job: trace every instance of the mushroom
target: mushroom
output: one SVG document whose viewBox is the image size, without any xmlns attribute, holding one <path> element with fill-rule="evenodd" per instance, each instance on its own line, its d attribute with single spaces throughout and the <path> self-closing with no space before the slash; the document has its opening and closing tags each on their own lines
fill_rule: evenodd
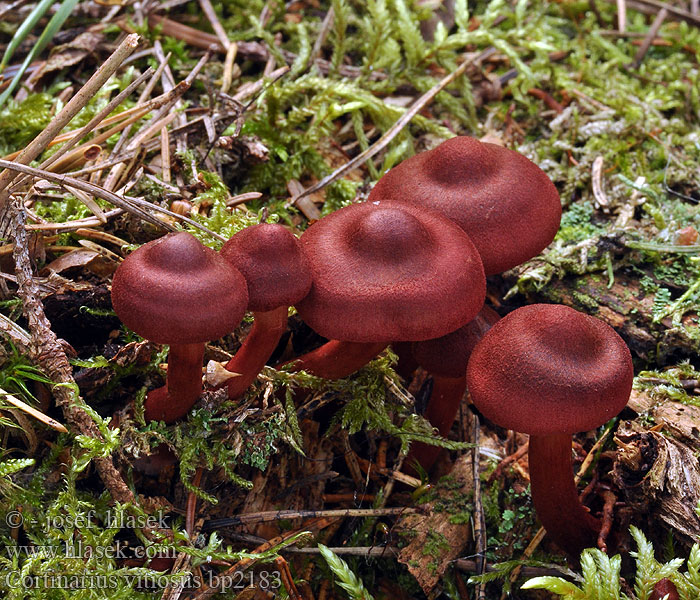
<svg viewBox="0 0 700 600">
<path fill-rule="evenodd" d="M 436 210 L 456 223 L 469 235 L 481 256 L 486 275 L 499 273 L 518 265 L 536 255 L 551 243 L 559 227 L 561 216 L 561 204 L 557 190 L 545 173 L 534 163 L 521 154 L 494 144 L 483 143 L 466 135 L 447 140 L 432 150 L 415 155 L 387 172 L 378 182 L 370 194 L 368 201 L 379 200 L 403 205 L 412 204 Z"/>
<path fill-rule="evenodd" d="M 227 381 L 229 397 L 236 398 L 244 393 L 273 353 L 287 327 L 288 308 L 304 298 L 311 287 L 311 273 L 306 259 L 302 253 L 297 238 L 282 225 L 265 223 L 243 229 L 226 242 L 220 252 L 221 256 L 240 271 L 246 279 L 249 297 L 247 309 L 254 312 L 254 324 L 241 347 L 226 365 L 227 370 L 240 374 Z"/>
<path fill-rule="evenodd" d="M 595 545 L 600 524 L 580 503 L 573 476 L 571 458 L 571 434 L 597 428 L 619 413 L 628 402 L 633 380 L 633 367 L 629 349 L 613 329 L 602 321 L 565 306 L 536 304 L 517 309 L 496 323 L 476 346 L 468 363 L 467 382 L 473 403 L 484 416 L 500 426 L 529 434 L 529 465 L 533 503 L 541 522 L 554 542 L 574 557 L 583 549 Z"/>
<path fill-rule="evenodd" d="M 468 360 L 474 348 L 487 332 L 501 317 L 494 310 L 485 305 L 474 319 L 456 331 L 441 337 L 412 344 L 412 355 L 418 365 L 432 375 L 432 392 L 423 416 L 437 429 L 442 437 L 448 436 L 466 389 L 466 373 Z M 415 460 L 428 472 L 442 449 L 419 442 L 414 444 L 404 463 L 410 466 Z"/>
<path fill-rule="evenodd" d="M 648 600 L 679 600 L 679 594 L 677 588 L 673 582 L 667 578 L 663 578 L 656 583 L 653 588 Z"/>
<path fill-rule="evenodd" d="M 145 406 L 146 420 L 161 420 L 172 423 L 186 414 L 202 393 L 202 365 L 205 342 L 217 339 L 232 331 L 242 319 L 248 298 L 245 280 L 242 275 L 216 252 L 204 246 L 189 233 L 179 232 L 169 234 L 141 246 L 125 259 L 115 273 L 112 285 L 112 300 L 115 311 L 125 325 L 143 337 L 157 343 L 170 345 L 166 385 L 148 392 Z"/>
<path fill-rule="evenodd" d="M 320 348 L 296 359 L 296 368 L 307 370 L 321 377 L 336 378 L 347 376 L 363 366 L 392 341 L 410 341 L 430 339 L 453 331 L 471 320 L 482 307 L 485 295 L 485 280 L 479 256 L 467 235 L 458 227 L 437 213 L 408 205 L 402 206 L 373 202 L 352 205 L 341 209 L 315 223 L 299 239 L 311 267 L 313 282 L 310 293 L 296 306 L 301 318 L 313 329 L 331 341 Z"/>
</svg>

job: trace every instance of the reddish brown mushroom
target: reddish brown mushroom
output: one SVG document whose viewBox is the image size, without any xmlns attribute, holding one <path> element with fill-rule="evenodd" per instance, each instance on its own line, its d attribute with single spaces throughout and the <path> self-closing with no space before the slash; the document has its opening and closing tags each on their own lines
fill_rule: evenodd
<svg viewBox="0 0 700 600">
<path fill-rule="evenodd" d="M 240 348 L 226 366 L 227 370 L 240 374 L 227 381 L 229 397 L 236 398 L 245 392 L 272 354 L 287 326 L 288 308 L 303 299 L 311 287 L 311 273 L 306 259 L 302 253 L 297 238 L 288 230 L 279 224 L 260 224 L 243 230 L 234 235 L 221 249 L 220 254 L 241 272 L 246 280 L 249 294 L 248 309 L 254 313 L 253 327 Z"/>
<path fill-rule="evenodd" d="M 205 342 L 217 339 L 232 331 L 242 319 L 247 302 L 246 282 L 243 276 L 216 252 L 204 246 L 189 233 L 180 232 L 170 234 L 142 246 L 126 258 L 116 271 L 112 286 L 112 300 L 116 313 L 125 325 L 143 337 L 157 343 L 170 345 L 166 386 L 149 391 L 145 406 L 146 420 L 161 420 L 170 423 L 184 416 L 200 396 L 202 389 L 202 364 Z"/>
<path fill-rule="evenodd" d="M 436 428 L 442 437 L 448 436 L 466 389 L 466 373 L 468 361 L 475 346 L 501 317 L 489 306 L 484 306 L 474 319 L 456 331 L 436 339 L 412 343 L 412 354 L 417 364 L 432 375 L 432 392 L 423 416 Z M 413 444 L 404 464 L 410 467 L 415 460 L 427 471 L 430 469 L 440 452 L 439 447 L 418 442 Z"/>
<path fill-rule="evenodd" d="M 312 291 L 296 306 L 299 314 L 316 332 L 333 341 L 297 359 L 297 367 L 327 378 L 343 377 L 359 369 L 392 341 L 409 341 L 429 339 L 453 331 L 472 319 L 483 305 L 485 293 L 485 281 L 479 256 L 470 240 L 461 229 L 437 213 L 411 206 L 387 206 L 383 202 L 357 204 L 341 209 L 312 225 L 301 237 L 302 248 L 309 261 L 313 279 Z"/>
<path fill-rule="evenodd" d="M 573 433 L 596 428 L 618 414 L 627 403 L 632 386 L 633 368 L 629 350 L 621 338 L 604 322 L 564 306 L 539 304 L 517 309 L 496 323 L 474 349 L 468 364 L 467 381 L 473 403 L 486 418 L 503 427 L 530 434 L 529 463 L 533 503 L 543 525 L 554 542 L 575 557 L 586 547 L 595 545 L 600 524 L 580 503 L 573 477 L 571 458 L 571 437 Z"/>
<path fill-rule="evenodd" d="M 387 172 L 379 181 L 370 194 L 369 201 L 377 200 L 424 206 L 440 212 L 459 225 L 471 238 L 482 258 L 486 275 L 499 273 L 522 263 L 541 252 L 553 239 L 558 229 L 561 217 L 561 203 L 556 189 L 545 173 L 525 156 L 497 145 L 482 142 L 470 137 L 462 136 L 447 140 L 432 150 L 415 155 Z"/>
<path fill-rule="evenodd" d="M 649 600 L 680 600 L 679 594 L 677 588 L 673 582 L 667 578 L 663 578 L 656 583 L 648 599 Z"/>
</svg>

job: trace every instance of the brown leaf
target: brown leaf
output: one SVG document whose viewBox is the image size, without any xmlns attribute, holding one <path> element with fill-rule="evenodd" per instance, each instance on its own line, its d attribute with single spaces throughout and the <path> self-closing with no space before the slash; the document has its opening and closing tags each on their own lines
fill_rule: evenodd
<svg viewBox="0 0 700 600">
<path fill-rule="evenodd" d="M 52 72 L 66 68 L 77 64 L 96 49 L 102 42 L 105 36 L 92 32 L 84 32 L 68 43 L 55 48 L 43 69 L 42 76 Z"/>
<path fill-rule="evenodd" d="M 406 565 L 427 596 L 432 589 L 436 587 L 451 561 L 459 556 L 470 537 L 470 526 L 461 519 L 457 522 L 452 522 L 455 514 L 463 512 L 462 502 L 473 494 L 472 464 L 470 455 L 464 455 L 457 460 L 450 475 L 450 486 L 443 488 L 437 485 L 437 499 L 429 504 L 434 508 L 439 504 L 442 510 L 431 512 L 428 517 L 416 514 L 403 517 L 396 526 L 396 530 L 403 533 L 411 542 L 399 552 L 399 561 Z"/>
</svg>

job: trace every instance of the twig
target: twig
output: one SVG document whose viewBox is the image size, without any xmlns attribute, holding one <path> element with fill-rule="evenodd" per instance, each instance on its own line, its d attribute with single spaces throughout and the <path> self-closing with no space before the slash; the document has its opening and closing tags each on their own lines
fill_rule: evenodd
<svg viewBox="0 0 700 600">
<path fill-rule="evenodd" d="M 137 105 L 139 106 L 146 102 L 150 96 L 156 84 L 160 79 L 165 68 L 171 56 L 170 51 L 160 62 L 151 79 L 145 87 L 140 96 Z M 132 126 L 131 124 L 122 131 L 119 139 L 111 151 L 110 159 L 117 155 L 128 138 Z M 170 95 L 175 94 L 175 87 L 174 89 L 165 92 L 161 97 L 169 96 L 165 103 L 170 101 Z M 146 103 L 150 106 L 157 100 L 157 98 Z"/>
<path fill-rule="evenodd" d="M 124 60 L 134 51 L 139 42 L 139 36 L 135 34 L 129 34 L 111 56 L 107 59 L 95 73 L 44 129 L 18 156 L 16 162 L 24 165 L 28 164 L 40 155 L 52 140 L 93 97 L 120 66 Z M 6 210 L 9 199 L 7 188 L 17 175 L 6 166 L 4 171 L 0 173 L 0 213 Z"/>
<path fill-rule="evenodd" d="M 602 494 L 604 501 L 602 524 L 598 535 L 597 542 L 598 547 L 604 552 L 607 552 L 607 539 L 610 533 L 613 523 L 614 506 L 617 501 L 617 496 L 610 490 L 604 490 Z"/>
<path fill-rule="evenodd" d="M 283 557 L 280 556 L 276 558 L 274 563 L 278 570 L 281 581 L 288 594 L 289 600 L 303 600 L 294 582 L 288 563 Z"/>
<path fill-rule="evenodd" d="M 24 228 L 30 231 L 52 231 L 59 232 L 76 230 L 83 227 L 97 226 L 102 224 L 100 220 L 95 217 L 88 217 L 72 221 L 59 223 L 47 223 L 29 224 Z M 104 213 L 105 218 L 108 220 L 125 212 L 123 209 L 118 208 Z"/>
<path fill-rule="evenodd" d="M 335 15 L 333 7 L 330 7 L 327 12 L 322 22 L 318 36 L 315 42 L 310 56 L 309 61 L 313 63 L 321 54 L 322 48 L 330 31 L 334 23 Z"/>
<path fill-rule="evenodd" d="M 598 8 L 595 0 L 588 0 L 589 7 L 594 14 L 598 23 L 599 27 L 605 27 L 606 25 L 601 13 Z"/>
<path fill-rule="evenodd" d="M 366 150 L 333 172 L 292 199 L 292 204 L 296 204 L 299 199 L 320 190 L 362 164 L 387 147 L 400 131 L 427 105 L 432 101 L 437 94 L 453 81 L 464 73 L 471 65 L 476 64 L 495 54 L 496 48 L 488 48 L 475 57 L 464 61 L 457 69 L 445 77 L 436 85 L 416 100 L 406 112 L 386 131 L 382 137 Z"/>
<path fill-rule="evenodd" d="M 519 568 L 519 575 L 526 577 L 550 576 L 567 577 L 573 580 L 573 573 L 567 569 L 561 569 L 541 567 L 523 566 Z M 477 573 L 477 561 L 468 559 L 457 559 L 454 563 L 457 569 L 466 572 L 473 573 Z M 492 572 L 497 569 L 492 566 L 487 566 L 486 572 Z"/>
<path fill-rule="evenodd" d="M 227 34 L 220 22 L 212 5 L 210 0 L 199 0 L 199 3 L 202 9 L 210 23 L 219 41 L 224 49 L 228 50 L 231 44 Z"/>
<path fill-rule="evenodd" d="M 475 412 L 472 416 L 472 442 L 474 446 L 472 449 L 472 476 L 474 487 L 474 512 L 473 516 L 474 524 L 474 533 L 476 548 L 476 557 L 477 574 L 484 574 L 486 567 L 485 555 L 487 547 L 486 530 L 486 526 L 481 495 L 480 462 L 479 444 L 480 440 L 480 419 Z M 476 587 L 476 600 L 486 600 L 485 587 L 480 582 Z"/>
<path fill-rule="evenodd" d="M 396 507 L 394 508 L 370 509 L 342 509 L 320 510 L 293 510 L 265 511 L 240 515 L 233 517 L 211 520 L 204 523 L 203 531 L 245 524 L 266 522 L 299 518 L 348 517 L 378 517 L 425 513 L 425 507 Z"/>
<path fill-rule="evenodd" d="M 490 484 L 501 476 L 501 474 L 505 468 L 509 466 L 510 464 L 519 460 L 528 452 L 528 444 L 526 443 L 521 446 L 513 453 L 503 458 L 498 464 L 487 480 L 487 484 Z"/>
<path fill-rule="evenodd" d="M 286 540 L 299 534 L 301 531 L 293 530 L 270 540 L 264 541 L 251 553 L 256 554 L 268 551 L 272 548 L 281 544 Z M 253 558 L 248 558 L 240 561 L 228 569 L 219 577 L 218 581 L 225 581 L 227 577 L 232 577 L 238 573 L 240 573 L 251 567 L 258 560 Z M 203 588 L 192 600 L 204 600 L 216 594 L 221 590 L 216 587 L 209 587 L 205 585 Z M 313 529 L 312 524 L 304 529 Z"/>
<path fill-rule="evenodd" d="M 144 81 L 154 73 L 154 69 L 148 68 L 143 74 L 136 79 L 120 93 L 116 96 L 83 127 L 74 134 L 56 153 L 41 163 L 40 168 L 46 169 L 72 148 L 84 137 L 89 133 L 106 117 L 118 106 Z"/>
<path fill-rule="evenodd" d="M 660 28 L 668 15 L 668 8 L 662 8 L 657 15 L 652 24 L 648 32 L 629 67 L 632 69 L 638 69 L 642 62 L 652 43 L 656 37 Z"/>
<path fill-rule="evenodd" d="M 27 354 L 30 352 L 31 338 L 27 332 L 4 314 L 0 313 L 0 331 L 19 349 L 22 354 Z"/>
<path fill-rule="evenodd" d="M 102 436 L 93 420 L 82 407 L 82 400 L 77 392 L 77 385 L 72 375 L 72 368 L 61 345 L 44 313 L 37 286 L 33 279 L 25 228 L 25 216 L 21 205 L 16 201 L 9 206 L 10 221 L 15 245 L 13 255 L 18 287 L 18 296 L 22 299 L 23 311 L 26 318 L 31 336 L 30 355 L 32 359 L 55 385 L 52 390 L 57 404 L 62 410 L 68 424 L 82 434 L 100 440 Z M 134 496 L 109 457 L 95 457 L 93 462 L 105 486 L 110 492 L 115 501 L 123 503 L 134 501 Z"/>
<path fill-rule="evenodd" d="M 0 167 L 10 169 L 58 183 L 62 185 L 76 188 L 98 197 L 128 212 L 135 214 L 144 220 L 170 231 L 176 230 L 173 226 L 151 215 L 143 209 L 150 209 L 170 216 L 185 222 L 197 228 L 222 241 L 226 241 L 225 237 L 212 231 L 206 227 L 189 218 L 141 199 L 132 197 L 124 198 L 99 186 L 62 174 L 57 174 L 22 165 L 9 161 L 0 160 Z M 79 226 L 83 226 L 85 222 L 81 221 Z"/>
<path fill-rule="evenodd" d="M 658 11 L 665 8 L 668 12 L 668 18 L 685 21 L 695 26 L 700 26 L 700 16 L 685 10 L 658 0 L 627 0 L 628 7 L 646 14 L 657 14 Z M 617 0 L 605 0 L 614 4 Z"/>
<path fill-rule="evenodd" d="M 22 401 L 11 394 L 0 388 L 0 395 L 2 395 L 6 401 L 40 421 L 60 432 L 66 433 L 69 431 L 62 424 Z"/>
<path fill-rule="evenodd" d="M 626 0 L 616 0 L 617 7 L 618 11 L 618 30 L 623 33 L 626 29 L 626 20 L 627 22 L 626 11 L 627 7 L 626 4 Z"/>
<path fill-rule="evenodd" d="M 191 490 L 188 495 L 186 510 L 186 521 L 185 530 L 190 537 L 190 539 L 194 539 L 193 537 L 194 525 L 196 513 L 197 495 Z M 192 483 L 193 486 L 199 488 L 202 482 L 203 471 L 202 467 L 197 467 Z"/>
<path fill-rule="evenodd" d="M 241 102 L 260 92 L 267 83 L 273 83 L 287 73 L 291 68 L 287 66 L 283 66 L 273 71 L 266 77 L 264 77 L 254 82 L 248 83 L 241 86 L 232 98 L 235 101 Z"/>
<path fill-rule="evenodd" d="M 58 174 L 47 171 L 26 166 L 16 162 L 0 160 L 0 167 L 4 168 L 6 172 L 17 171 L 25 174 L 44 179 L 81 190 L 103 199 L 118 207 L 135 214 L 141 218 L 155 225 L 162 227 L 167 230 L 174 231 L 174 227 L 149 214 L 145 211 L 133 206 L 132 204 L 114 193 L 97 186 L 63 174 Z M 154 209 L 158 210 L 160 208 L 153 205 Z"/>
</svg>

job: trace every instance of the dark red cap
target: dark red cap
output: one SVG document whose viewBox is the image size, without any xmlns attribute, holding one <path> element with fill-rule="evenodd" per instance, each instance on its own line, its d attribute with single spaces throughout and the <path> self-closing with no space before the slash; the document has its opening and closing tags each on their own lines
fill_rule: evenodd
<svg viewBox="0 0 700 600">
<path fill-rule="evenodd" d="M 190 233 L 178 232 L 168 234 L 137 249 L 124 260 L 115 273 L 112 285 L 112 300 L 115 311 L 125 325 L 143 337 L 157 343 L 168 344 L 199 343 L 217 339 L 234 330 L 243 317 L 248 300 L 245 280 L 242 275 L 215 251 L 203 245 Z"/>
<path fill-rule="evenodd" d="M 434 338 L 455 330 L 475 316 L 483 304 L 485 293 L 485 280 L 479 255 L 469 239 L 459 227 L 435 212 L 409 205 L 387 205 L 377 202 L 367 202 L 343 208 L 325 217 L 310 227 L 299 239 L 311 267 L 313 283 L 310 293 L 297 307 L 300 316 L 316 331 L 327 338 L 356 342 L 410 341 Z"/>
<path fill-rule="evenodd" d="M 311 286 L 311 273 L 306 259 L 301 251 L 298 239 L 288 230 L 280 224 L 260 224 L 241 230 L 225 243 L 220 252 L 224 258 L 241 272 L 247 281 L 249 298 L 248 309 L 257 312 L 271 311 L 276 308 L 294 305 L 305 297 Z"/>
<path fill-rule="evenodd" d="M 629 350 L 618 334 L 603 321 L 561 305 L 536 304 L 517 309 L 496 323 L 473 350 L 467 369 L 467 381 L 472 400 L 485 417 L 505 428 L 536 435 L 587 431 L 602 425 L 621 411 L 628 401 L 633 382 L 633 366 Z"/>
<path fill-rule="evenodd" d="M 561 216 L 561 204 L 557 190 L 545 173 L 534 163 L 521 154 L 494 144 L 484 143 L 470 137 L 462 136 L 447 140 L 432 150 L 411 157 L 389 171 L 380 179 L 370 194 L 369 201 L 377 200 L 416 204 L 436 210 L 455 222 L 469 235 L 481 255 L 486 275 L 503 272 L 539 254 L 553 239 L 559 227 Z"/>
<path fill-rule="evenodd" d="M 667 578 L 663 578 L 655 584 L 651 594 L 648 596 L 648 600 L 663 600 L 665 597 L 668 600 L 679 600 L 680 597 L 677 588 L 673 582 Z"/>
<path fill-rule="evenodd" d="M 473 349 L 486 333 L 501 317 L 494 310 L 484 305 L 474 319 L 457 330 L 444 336 L 425 341 L 414 342 L 412 346 L 412 354 L 419 365 L 424 369 L 432 374 L 450 378 L 459 378 L 465 375 L 468 361 Z"/>
</svg>

